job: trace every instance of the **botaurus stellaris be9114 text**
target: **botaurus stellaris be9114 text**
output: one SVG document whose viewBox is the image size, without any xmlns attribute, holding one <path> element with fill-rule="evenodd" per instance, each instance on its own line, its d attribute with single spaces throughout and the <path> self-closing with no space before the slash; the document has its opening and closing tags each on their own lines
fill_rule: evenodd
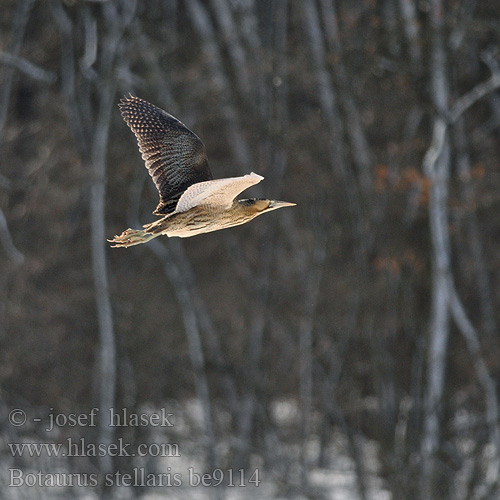
<svg viewBox="0 0 500 500">
<path fill-rule="evenodd" d="M 160 202 L 153 214 L 163 216 L 158 221 L 145 225 L 143 230 L 128 229 L 119 235 L 110 240 L 114 247 L 127 247 L 146 242 L 160 235 L 188 237 L 246 223 L 259 215 L 282 207 L 296 205 L 288 202 L 254 198 L 237 200 L 236 196 L 249 187 L 260 182 L 264 178 L 253 172 L 244 176 L 213 180 L 203 142 L 181 122 L 161 109 L 137 97 L 130 96 L 122 99 L 119 105 L 124 120 L 137 137 L 139 148 L 148 170 L 160 194 Z"/>
</svg>

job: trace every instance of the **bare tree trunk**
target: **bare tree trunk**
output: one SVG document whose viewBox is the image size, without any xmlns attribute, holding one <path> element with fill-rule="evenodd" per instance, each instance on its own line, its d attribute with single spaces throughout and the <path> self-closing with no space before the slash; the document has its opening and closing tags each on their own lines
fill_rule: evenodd
<svg viewBox="0 0 500 500">
<path fill-rule="evenodd" d="M 434 105 L 441 114 L 434 118 L 432 142 L 424 158 L 423 167 L 431 185 L 429 207 L 429 215 L 433 257 L 433 288 L 429 346 L 428 351 L 427 390 L 421 453 L 420 495 L 422 500 L 433 498 L 433 479 L 435 471 L 435 455 L 439 448 L 440 435 L 439 412 L 443 395 L 450 312 L 466 341 L 475 365 L 479 380 L 484 389 L 488 408 L 488 420 L 490 427 L 490 438 L 498 456 L 498 426 L 490 424 L 495 419 L 498 405 L 493 383 L 486 366 L 479 354 L 479 340 L 474 328 L 468 319 L 456 292 L 451 273 L 450 255 L 451 251 L 448 230 L 448 191 L 450 175 L 450 146 L 447 128 L 449 123 L 455 123 L 466 110 L 476 101 L 500 85 L 500 74 L 496 73 L 488 80 L 478 85 L 458 100 L 452 108 L 448 110 L 449 93 L 446 72 L 446 60 L 442 32 L 442 17 L 443 13 L 441 0 L 433 0 L 431 7 L 431 24 L 433 31 L 433 41 L 431 57 L 431 74 Z M 448 123 L 444 120 L 443 116 L 448 116 Z"/>
<path fill-rule="evenodd" d="M 329 419 L 323 424 L 328 426 L 328 420 L 338 425 L 348 439 L 348 449 L 354 463 L 354 468 L 357 479 L 357 488 L 360 499 L 365 500 L 368 498 L 368 493 L 367 476 L 364 464 L 363 453 L 363 443 L 353 430 L 347 421 L 341 408 L 336 399 L 335 390 L 341 370 L 341 367 L 336 367 L 327 374 L 321 385 L 322 398 L 322 402 L 324 409 L 324 416 Z M 342 353 L 347 352 L 347 348 L 350 338 L 346 338 L 340 351 Z M 338 362 L 340 366 L 342 362 L 339 358 Z"/>
<path fill-rule="evenodd" d="M 256 413 L 258 401 L 256 394 L 256 388 L 259 381 L 258 373 L 261 356 L 264 330 L 266 325 L 266 313 L 267 309 L 266 304 L 269 297 L 269 284 L 262 275 L 259 278 L 260 285 L 259 289 L 260 296 L 254 304 L 253 316 L 249 331 L 249 343 L 247 359 L 248 360 L 244 369 L 245 381 L 244 393 L 241 398 L 240 406 L 240 410 L 237 415 L 237 444 L 234 465 L 235 469 L 248 467 L 249 455 L 252 447 L 251 442 L 254 420 Z M 270 266 L 271 252 L 269 248 L 265 257 L 266 262 L 262 264 L 261 270 L 270 271 Z"/>
<path fill-rule="evenodd" d="M 169 248 L 158 241 L 154 240 L 147 245 L 162 263 L 166 274 L 174 289 L 181 311 L 189 346 L 189 351 L 194 375 L 196 391 L 204 414 L 202 418 L 206 452 L 206 465 L 210 471 L 220 467 L 220 464 L 216 449 L 216 441 L 213 423 L 213 412 L 206 370 L 200 329 L 192 298 L 186 278 L 186 274 L 182 273 L 177 262 L 178 258 L 183 255 L 182 243 L 175 241 L 169 242 Z M 223 499 L 223 491 L 219 488 L 209 488 L 212 499 Z"/>
<path fill-rule="evenodd" d="M 241 170 L 246 171 L 253 165 L 251 160 L 252 156 L 243 135 L 238 117 L 235 108 L 231 99 L 231 87 L 225 73 L 220 50 L 215 36 L 214 29 L 203 3 L 198 0 L 186 0 L 187 7 L 190 14 L 190 18 L 196 31 L 200 36 L 206 63 L 210 72 L 212 78 L 212 82 L 219 91 L 221 103 L 221 110 L 224 121 L 227 127 L 226 132 L 228 146 L 232 148 L 233 156 Z"/>
<path fill-rule="evenodd" d="M 331 165 L 334 172 L 339 176 L 345 187 L 346 204 L 348 208 L 348 216 L 352 221 L 353 232 L 356 240 L 356 250 L 355 257 L 361 261 L 365 261 L 362 257 L 366 252 L 366 240 L 363 236 L 362 214 L 360 204 L 361 198 L 355 177 L 349 165 L 346 164 L 345 153 L 343 146 L 344 132 L 344 127 L 339 115 L 337 104 L 337 99 L 326 64 L 325 46 L 318 13 L 314 2 L 302 2 L 301 6 L 304 16 L 305 26 L 318 88 L 318 96 L 323 117 L 330 132 L 330 139 L 328 143 Z"/>
<path fill-rule="evenodd" d="M 106 258 L 105 203 L 106 161 L 107 139 L 108 141 L 111 112 L 115 90 L 113 85 L 108 84 L 104 87 L 100 97 L 99 107 L 94 138 L 91 148 L 91 165 L 87 166 L 93 170 L 93 181 L 90 193 L 91 241 L 93 272 L 96 293 L 95 297 L 98 315 L 100 345 L 98 362 L 100 377 L 99 403 L 101 420 L 100 427 L 99 442 L 108 445 L 113 441 L 113 427 L 109 425 L 109 408 L 114 407 L 115 397 L 116 375 L 116 348 L 114 334 L 113 316 L 110 296 Z M 101 472 L 106 473 L 112 472 L 112 460 L 110 456 L 104 456 L 101 460 Z"/>
<path fill-rule="evenodd" d="M 116 91 L 114 70 L 119 54 L 119 45 L 124 32 L 134 15 L 135 9 L 135 0 L 122 0 L 119 12 L 116 5 L 109 3 L 103 5 L 103 12 L 107 30 L 103 36 L 99 61 L 104 81 L 98 86 L 98 103 L 97 118 L 90 148 L 90 159 L 93 176 L 90 194 L 91 244 L 94 280 L 96 291 L 96 301 L 98 316 L 100 345 L 99 358 L 100 388 L 99 393 L 100 417 L 99 442 L 108 445 L 113 441 L 114 428 L 109 425 L 109 409 L 115 406 L 116 378 L 116 344 L 114 332 L 113 315 L 110 295 L 106 257 L 105 205 L 106 193 L 106 156 L 112 110 Z M 103 473 L 111 472 L 113 467 L 112 456 L 102 456 L 100 460 L 100 468 Z"/>
<path fill-rule="evenodd" d="M 11 38 L 6 50 L 6 53 L 2 56 L 12 59 L 17 58 L 21 48 L 30 14 L 30 12 L 34 4 L 35 0 L 20 0 L 18 4 L 12 23 Z M 0 141 L 3 142 L 3 133 L 7 118 L 9 106 L 15 67 L 12 65 L 2 69 L 0 76 Z M 4 248 L 9 256 L 15 264 L 20 264 L 25 260 L 23 255 L 15 246 L 8 225 L 7 220 L 2 209 L 0 209 L 0 239 Z M 7 180 L 6 184 L 10 184 Z"/>
<path fill-rule="evenodd" d="M 421 52 L 419 36 L 419 28 L 417 16 L 417 2 L 414 0 L 399 0 L 399 8 L 403 22 L 403 26 L 408 46 L 408 49 L 414 70 L 418 70 L 421 66 Z"/>
<path fill-rule="evenodd" d="M 483 484 L 478 489 L 483 490 L 478 497 L 491 495 L 499 491 L 499 486 L 498 479 L 500 476 L 500 435 L 499 404 L 497 394 L 497 386 L 496 382 L 491 375 L 485 360 L 482 355 L 480 345 L 479 336 L 469 319 L 462 304 L 451 279 L 449 280 L 450 295 L 450 306 L 453 317 L 465 340 L 480 384 L 484 391 L 486 402 L 486 423 L 488 427 L 490 442 L 493 448 L 493 456 L 490 460 Z"/>
<path fill-rule="evenodd" d="M 450 162 L 449 144 L 446 122 L 438 114 L 434 119 L 432 143 L 425 156 L 423 167 L 431 185 L 429 207 L 430 230 L 432 243 L 433 282 L 431 303 L 430 334 L 427 361 L 427 390 L 422 441 L 422 459 L 420 493 L 422 500 L 428 500 L 432 498 L 435 455 L 439 447 L 440 433 L 439 417 L 444 385 L 447 346 L 449 335 L 449 292 L 447 281 L 450 274 L 450 247 L 448 231 L 448 193 Z M 430 21 L 433 39 L 430 65 L 431 77 L 432 98 L 435 108 L 442 113 L 446 112 L 449 98 L 448 83 L 446 73 L 446 58 L 442 32 L 443 14 L 441 0 L 433 0 L 431 4 Z"/>
<path fill-rule="evenodd" d="M 90 191 L 91 250 L 99 335 L 99 353 L 98 358 L 100 419 L 98 441 L 107 446 L 113 441 L 114 428 L 109 425 L 109 409 L 115 406 L 116 374 L 116 351 L 111 300 L 110 296 L 106 258 L 105 204 L 106 192 L 106 157 L 111 117 L 115 94 L 115 75 L 114 71 L 120 51 L 120 41 L 135 12 L 135 0 L 122 0 L 118 11 L 117 4 L 107 3 L 101 7 L 106 27 L 101 39 L 97 39 L 97 31 L 90 28 L 97 22 L 84 6 L 82 19 L 89 43 L 86 52 L 87 67 L 91 66 L 97 58 L 101 71 L 102 80 L 98 81 L 96 120 L 93 125 L 90 111 L 92 107 L 90 87 L 86 93 L 77 89 L 78 82 L 74 58 L 74 43 L 75 30 L 72 21 L 60 3 L 53 3 L 52 12 L 60 29 L 62 40 L 62 87 L 68 102 L 70 122 L 73 126 L 84 162 L 92 174 L 92 183 Z M 100 472 L 104 474 L 113 471 L 113 458 L 107 454 L 99 457 Z M 83 82 L 87 75 L 82 75 Z"/>
<path fill-rule="evenodd" d="M 435 455 L 439 446 L 439 416 L 444 384 L 447 345 L 449 334 L 449 314 L 448 303 L 449 299 L 447 281 L 450 271 L 450 261 L 447 219 L 447 206 L 449 159 L 449 151 L 446 138 L 446 147 L 433 160 L 424 160 L 426 173 L 432 183 L 430 200 L 429 205 L 431 233 L 433 245 L 433 273 L 432 306 L 430 324 L 430 335 L 427 359 L 427 392 L 424 419 L 424 429 L 422 441 L 422 457 L 421 496 L 422 500 L 431 498 Z M 441 118 L 435 118 L 433 143 L 438 135 L 446 135 L 445 124 Z"/>
<path fill-rule="evenodd" d="M 228 144 L 232 149 L 233 156 L 237 162 L 239 167 L 243 172 L 252 166 L 252 157 L 249 146 L 242 132 L 234 104 L 231 98 L 231 86 L 224 69 L 221 51 L 216 39 L 213 26 L 205 8 L 199 0 L 188 0 L 188 6 L 193 24 L 202 41 L 202 46 L 206 55 L 207 65 L 213 80 L 218 86 L 224 122 L 227 127 Z M 263 285 L 258 291 L 257 307 L 251 327 L 248 370 L 245 395 L 240 402 L 239 410 L 236 417 L 238 424 L 237 455 L 235 459 L 236 469 L 243 467 L 248 457 L 249 443 L 254 415 L 255 403 L 254 385 L 256 380 L 253 375 L 258 366 L 260 356 L 263 332 L 265 325 L 264 305 L 267 294 L 267 285 Z M 265 273 L 269 270 L 269 266 L 262 265 L 261 269 Z M 271 251 L 267 251 L 265 259 L 269 261 Z M 220 25 L 227 24 L 227 20 L 219 20 Z M 220 10 L 217 10 L 217 15 L 221 15 Z"/>
<path fill-rule="evenodd" d="M 470 159 L 467 149 L 467 141 L 464 128 L 464 119 L 459 119 L 456 126 L 455 139 L 457 154 L 457 169 L 458 177 L 461 183 L 461 189 L 462 203 L 465 208 L 464 220 L 465 228 L 468 238 L 469 246 L 473 264 L 475 267 L 477 288 L 479 296 L 479 305 L 482 327 L 485 333 L 491 336 L 495 335 L 497 331 L 490 281 L 488 276 L 486 263 L 483 246 L 480 235 L 479 224 L 476 214 L 472 207 L 474 202 L 471 184 L 472 176 L 471 177 Z"/>
<path fill-rule="evenodd" d="M 353 161 L 358 173 L 359 181 L 364 191 L 368 191 L 371 187 L 372 183 L 371 174 L 371 155 L 367 139 L 363 129 L 361 117 L 358 107 L 352 95 L 352 84 L 342 59 L 342 51 L 335 7 L 335 2 L 331 0 L 321 0 L 322 18 L 325 29 L 326 38 L 328 49 L 338 58 L 334 67 L 334 73 L 340 90 L 339 101 L 346 118 L 346 130 L 351 146 L 350 150 L 352 155 Z"/>
<path fill-rule="evenodd" d="M 100 345 L 99 350 L 99 395 L 100 417 L 99 442 L 109 446 L 114 436 L 114 428 L 109 425 L 109 409 L 115 406 L 116 378 L 117 365 L 116 358 L 116 346 L 106 258 L 105 204 L 106 194 L 106 156 L 111 117 L 116 89 L 113 69 L 116 63 L 120 40 L 127 25 L 131 20 L 135 6 L 135 1 L 123 0 L 122 7 L 125 12 L 119 15 L 115 5 L 107 4 L 103 6 L 104 16 L 108 29 L 101 42 L 100 64 L 102 65 L 102 74 L 105 79 L 98 88 L 98 103 L 97 118 L 90 148 L 90 166 L 94 175 L 90 193 L 91 245 L 94 281 L 96 292 L 96 303 L 98 315 Z M 112 456 L 100 456 L 100 468 L 102 473 L 112 472 L 113 468 Z"/>
<path fill-rule="evenodd" d="M 299 337 L 299 389 L 301 408 L 302 443 L 301 448 L 301 471 L 303 484 L 308 485 L 309 471 L 308 456 L 309 440 L 311 436 L 311 420 L 313 408 L 313 334 L 315 315 L 327 252 L 327 231 L 323 230 L 321 235 L 317 236 L 311 260 L 311 268 L 307 270 L 307 278 L 304 290 L 304 309 L 298 329 Z"/>
<path fill-rule="evenodd" d="M 312 62 L 316 77 L 321 110 L 331 135 L 329 143 L 330 161 L 332 168 L 341 179 L 345 187 L 348 213 L 353 222 L 353 230 L 356 251 L 355 255 L 360 269 L 364 268 L 366 262 L 365 258 L 367 246 L 367 242 L 363 235 L 362 214 L 359 200 L 361 199 L 356 181 L 350 166 L 346 165 L 343 146 L 344 127 L 339 115 L 337 105 L 337 97 L 334 91 L 331 79 L 326 67 L 325 46 L 318 13 L 314 2 L 302 2 L 301 7 L 304 15 L 305 27 L 312 56 Z M 358 449 L 358 444 L 354 435 L 350 432 L 348 435 L 351 451 L 355 460 L 359 491 L 361 498 L 366 498 L 366 474 L 363 462 Z"/>
<path fill-rule="evenodd" d="M 249 102 L 251 87 L 248 71 L 248 64 L 246 54 L 240 40 L 239 32 L 233 18 L 233 15 L 228 0 L 210 0 L 215 16 L 216 21 L 222 34 L 223 40 L 229 54 L 233 70 L 232 73 L 234 75 L 239 93 L 243 100 Z"/>
<path fill-rule="evenodd" d="M 385 38 L 387 39 L 387 45 L 391 56 L 399 56 L 401 51 L 400 41 L 398 34 L 398 17 L 396 13 L 396 0 L 381 0 L 381 14 L 383 18 L 383 25 L 386 30 Z"/>
<path fill-rule="evenodd" d="M 258 98 L 256 108 L 258 121 L 265 125 L 260 130 L 258 163 L 271 166 L 267 178 L 279 186 L 286 167 L 286 156 L 281 144 L 281 135 L 286 128 L 287 120 L 286 102 L 287 98 L 286 74 L 287 70 L 286 50 L 288 19 L 288 0 L 276 0 L 268 3 L 265 7 L 271 14 L 266 17 L 259 35 L 254 34 L 253 45 L 253 57 L 260 55 L 262 59 L 257 62 L 259 71 L 257 77 Z M 264 413 L 259 403 L 257 392 L 261 370 L 260 370 L 265 329 L 267 325 L 268 311 L 268 302 L 272 292 L 272 266 L 275 253 L 275 239 L 270 225 L 267 230 L 260 238 L 262 245 L 261 259 L 256 277 L 248 281 L 253 284 L 252 291 L 255 297 L 253 305 L 253 314 L 248 342 L 248 361 L 244 371 L 246 382 L 241 407 L 238 417 L 238 451 L 235 463 L 237 467 L 247 467 L 251 452 L 256 418 Z M 256 18 L 256 10 L 252 12 L 247 11 L 247 17 Z M 252 2 L 246 8 L 257 8 Z"/>
<path fill-rule="evenodd" d="M 61 90 L 66 102 L 69 124 L 75 138 L 77 149 L 82 157 L 88 157 L 89 151 L 90 135 L 88 135 L 91 125 L 88 120 L 84 120 L 84 116 L 81 110 L 77 97 L 76 68 L 74 52 L 75 50 L 73 37 L 75 28 L 71 19 L 66 12 L 60 1 L 55 1 L 50 3 L 51 13 L 58 27 L 61 39 Z"/>
<path fill-rule="evenodd" d="M 198 324 L 204 335 L 206 348 L 210 355 L 209 362 L 215 365 L 220 371 L 223 387 L 229 407 L 234 415 L 239 407 L 239 402 L 234 380 L 228 372 L 224 368 L 226 363 L 224 359 L 221 344 L 205 302 L 196 287 L 194 272 L 182 245 L 176 244 L 170 246 L 170 250 L 175 261 L 181 273 L 185 280 L 190 297 L 191 309 L 195 311 Z M 215 451 L 213 455 L 217 458 Z M 216 461 L 215 466 L 219 463 Z"/>
</svg>

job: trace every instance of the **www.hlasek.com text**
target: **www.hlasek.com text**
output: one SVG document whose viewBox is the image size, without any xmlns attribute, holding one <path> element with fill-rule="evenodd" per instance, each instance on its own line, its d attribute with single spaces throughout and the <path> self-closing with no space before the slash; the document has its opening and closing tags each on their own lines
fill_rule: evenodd
<svg viewBox="0 0 500 500">
<path fill-rule="evenodd" d="M 61 443 L 8 443 L 8 447 L 10 452 L 13 457 L 40 457 L 44 456 L 53 457 L 102 457 L 106 456 L 115 457 L 180 457 L 181 455 L 178 443 L 145 443 L 133 444 L 129 442 L 125 442 L 122 438 L 118 438 L 116 442 L 108 443 L 97 443 L 89 442 L 84 438 L 74 439 L 69 437 Z"/>
</svg>

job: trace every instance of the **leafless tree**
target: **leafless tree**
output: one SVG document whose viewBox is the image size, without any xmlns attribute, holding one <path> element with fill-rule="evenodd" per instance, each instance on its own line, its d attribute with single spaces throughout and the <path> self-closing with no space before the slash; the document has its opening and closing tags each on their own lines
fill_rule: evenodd
<svg viewBox="0 0 500 500">
<path fill-rule="evenodd" d="M 116 85 L 115 70 L 124 54 L 120 45 L 124 33 L 134 16 L 135 0 L 124 0 L 116 3 L 108 2 L 103 4 L 101 12 L 105 29 L 101 39 L 97 36 L 96 27 L 97 21 L 88 8 L 82 8 L 80 18 L 75 22 L 83 24 L 86 35 L 82 63 L 77 67 L 74 54 L 79 48 L 79 41 L 74 39 L 76 32 L 74 23 L 61 3 L 53 2 L 52 12 L 60 30 L 63 48 L 61 73 L 62 85 L 70 113 L 70 119 L 81 147 L 82 158 L 85 166 L 91 173 L 90 205 L 92 262 L 100 343 L 97 363 L 99 374 L 99 401 L 100 413 L 99 442 L 108 445 L 113 441 L 114 427 L 109 424 L 109 410 L 115 406 L 116 376 L 116 346 L 106 256 L 105 202 L 106 198 L 106 159 L 112 109 L 115 105 Z M 110 473 L 113 469 L 111 454 L 103 454 L 100 458 L 101 473 Z M 99 78 L 92 78 L 94 63 L 99 74 Z M 95 110 L 94 121 L 85 115 Z M 93 106 L 92 101 L 95 97 L 97 105 Z"/>
</svg>

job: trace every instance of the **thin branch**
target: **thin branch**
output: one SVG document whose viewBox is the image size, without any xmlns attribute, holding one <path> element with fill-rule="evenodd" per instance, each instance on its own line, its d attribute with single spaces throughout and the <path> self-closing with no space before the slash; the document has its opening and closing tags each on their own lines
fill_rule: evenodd
<svg viewBox="0 0 500 500">
<path fill-rule="evenodd" d="M 500 73 L 496 71 L 488 80 L 477 85 L 470 91 L 464 95 L 457 101 L 455 103 L 451 109 L 448 116 L 448 122 L 451 124 L 455 123 L 462 114 L 478 101 L 487 95 L 500 87 Z"/>
<path fill-rule="evenodd" d="M 48 83 L 53 83 L 58 79 L 55 73 L 44 69 L 19 56 L 10 53 L 2 52 L 0 55 L 0 63 L 4 64 L 13 68 L 15 68 L 36 80 Z"/>
<path fill-rule="evenodd" d="M 412 62 L 415 67 L 415 69 L 420 67 L 422 53 L 418 37 L 419 33 L 419 26 L 417 12 L 417 4 L 412 0 L 399 0 L 399 8 L 401 13 L 401 17 L 403 21 L 404 33 L 405 33 L 408 45 L 408 49 Z"/>
<path fill-rule="evenodd" d="M 24 256 L 15 246 L 11 235 L 8 226 L 3 210 L 0 207 L 0 239 L 4 248 L 8 255 L 15 264 L 20 264 L 24 262 Z"/>
<path fill-rule="evenodd" d="M 465 208 L 463 215 L 465 233 L 468 241 L 476 277 L 482 328 L 486 334 L 492 336 L 496 335 L 497 327 L 495 316 L 495 309 L 490 280 L 488 273 L 486 258 L 480 231 L 478 219 L 476 212 L 468 208 L 474 205 L 474 193 L 471 170 L 471 159 L 468 150 L 465 128 L 464 119 L 459 119 L 456 124 L 454 132 L 456 155 L 456 163 L 457 175 L 460 183 L 462 203 Z"/>
<path fill-rule="evenodd" d="M 66 12 L 60 1 L 54 1 L 49 4 L 52 16 L 59 29 L 61 40 L 61 89 L 67 105 L 70 126 L 73 132 L 79 152 L 83 157 L 87 157 L 89 153 L 89 144 L 90 140 L 88 131 L 90 128 L 88 122 L 83 119 L 83 114 L 78 103 L 76 87 L 76 72 L 74 50 L 74 42 L 73 35 L 74 29 L 73 22 Z"/>
<path fill-rule="evenodd" d="M 486 81 L 478 84 L 470 91 L 458 99 L 447 114 L 447 120 L 441 120 L 437 127 L 435 127 L 431 144 L 426 153 L 423 163 L 424 171 L 428 173 L 432 172 L 436 164 L 437 160 L 442 152 L 445 140 L 447 129 L 449 125 L 453 124 L 474 104 L 487 95 L 500 87 L 500 73 L 495 73 Z"/>
<path fill-rule="evenodd" d="M 21 48 L 29 18 L 30 12 L 34 4 L 34 0 L 21 0 L 18 3 L 12 24 L 11 32 L 12 34 L 10 42 L 7 48 L 7 53 L 13 56 L 17 56 Z M 0 90 L 0 132 L 3 131 L 6 122 L 14 72 L 14 68 L 8 68 L 2 75 Z"/>
<path fill-rule="evenodd" d="M 12 181 L 8 178 L 2 174 L 0 174 L 0 187 L 1 187 L 7 190 L 10 190 L 12 186 Z"/>
<path fill-rule="evenodd" d="M 480 383 L 485 394 L 486 402 L 486 421 L 488 426 L 491 444 L 493 445 L 495 454 L 489 465 L 490 471 L 485 477 L 493 478 L 495 483 L 500 475 L 500 440 L 499 417 L 499 404 L 496 389 L 496 384 L 481 353 L 481 348 L 478 334 L 472 323 L 468 317 L 464 307 L 458 295 L 453 281 L 450 276 L 448 282 L 450 306 L 453 318 L 465 340 L 470 354 Z"/>
<path fill-rule="evenodd" d="M 94 17 L 90 16 L 89 9 L 82 9 L 84 15 L 83 19 L 84 29 L 84 38 L 85 42 L 84 47 L 84 53 L 80 61 L 82 68 L 87 71 L 93 66 L 97 59 L 98 42 L 97 27 L 97 23 Z"/>
</svg>

